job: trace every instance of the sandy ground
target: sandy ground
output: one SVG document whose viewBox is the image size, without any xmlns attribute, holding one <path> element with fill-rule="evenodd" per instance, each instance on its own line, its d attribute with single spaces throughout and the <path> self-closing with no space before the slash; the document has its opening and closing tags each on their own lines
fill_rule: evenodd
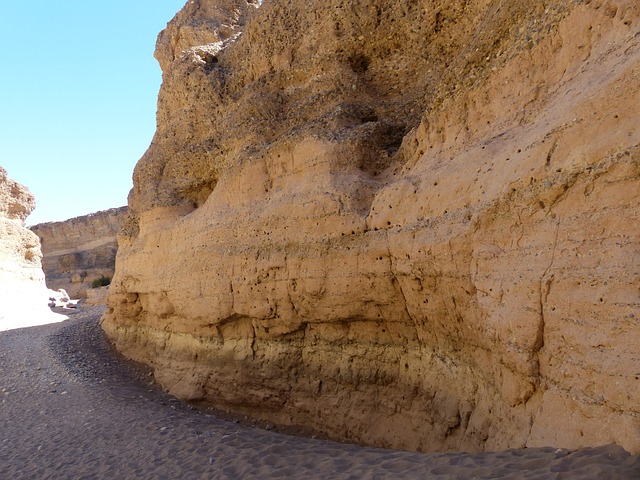
<svg viewBox="0 0 640 480">
<path fill-rule="evenodd" d="M 98 325 L 102 307 L 92 307 L 70 316 L 69 320 L 53 324 L 0 332 L 0 478 L 31 479 L 334 479 L 640 479 L 640 459 L 613 445 L 573 451 L 550 448 L 517 450 L 478 454 L 441 454 L 427 455 L 370 448 L 281 434 L 220 419 L 177 401 L 157 389 L 146 372 L 123 361 L 113 352 Z"/>
<path fill-rule="evenodd" d="M 9 285 L 13 288 L 8 288 L 0 282 L 0 323 L 0 332 L 20 328 L 44 325 L 63 321 L 69 318 L 63 309 L 59 309 L 54 313 L 47 305 L 49 301 L 50 292 L 55 293 L 45 289 L 44 284 L 39 285 L 34 282 L 25 286 L 21 285 L 22 291 L 16 285 Z"/>
</svg>

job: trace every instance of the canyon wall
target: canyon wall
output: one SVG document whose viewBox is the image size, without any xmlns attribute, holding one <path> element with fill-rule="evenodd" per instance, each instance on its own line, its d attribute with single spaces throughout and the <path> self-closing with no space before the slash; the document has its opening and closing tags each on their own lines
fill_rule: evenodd
<svg viewBox="0 0 640 480">
<path fill-rule="evenodd" d="M 27 188 L 9 178 L 6 171 L 0 166 L 0 331 L 23 326 L 46 323 L 56 317 L 48 307 L 50 293 L 46 288 L 41 262 L 42 256 L 38 237 L 25 226 L 25 220 L 35 207 L 35 198 Z"/>
<path fill-rule="evenodd" d="M 92 281 L 104 277 L 113 278 L 117 248 L 117 236 L 127 216 L 127 207 L 119 207 L 59 222 L 52 222 L 35 225 L 30 229 L 40 238 L 43 256 L 43 265 L 47 286 L 54 290 L 62 288 L 73 298 L 87 298 L 87 290 L 91 288 Z"/>
<path fill-rule="evenodd" d="M 640 452 L 640 147 L 640 5 L 634 0 L 504 2 L 495 0 L 294 1 L 199 0 L 189 2 L 158 37 L 156 56 L 163 70 L 155 138 L 135 169 L 129 214 L 122 232 L 103 328 L 123 353 L 154 368 L 156 379 L 175 396 L 281 424 L 304 425 L 334 437 L 383 446 L 424 451 L 485 450 L 547 445 L 572 448 L 615 442 L 634 452 Z"/>
</svg>

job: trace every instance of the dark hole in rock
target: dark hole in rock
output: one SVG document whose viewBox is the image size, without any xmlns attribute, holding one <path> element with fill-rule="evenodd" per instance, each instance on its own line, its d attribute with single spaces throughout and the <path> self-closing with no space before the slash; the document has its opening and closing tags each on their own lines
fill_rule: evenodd
<svg viewBox="0 0 640 480">
<path fill-rule="evenodd" d="M 357 73 L 363 73 L 367 71 L 369 67 L 370 63 L 370 59 L 362 54 L 356 54 L 351 56 L 350 56 L 348 60 L 352 70 Z"/>
</svg>

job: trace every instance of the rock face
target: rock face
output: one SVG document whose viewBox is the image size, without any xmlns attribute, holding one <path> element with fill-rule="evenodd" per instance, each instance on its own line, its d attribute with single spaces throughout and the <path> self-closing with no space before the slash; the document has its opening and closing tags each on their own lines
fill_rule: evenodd
<svg viewBox="0 0 640 480">
<path fill-rule="evenodd" d="M 154 366 L 156 378 L 174 395 L 280 423 L 306 425 L 336 437 L 384 446 L 425 451 L 484 450 L 546 445 L 577 447 L 614 442 L 640 452 L 640 227 L 640 6 L 636 0 L 570 2 L 553 0 L 524 2 L 435 0 L 265 1 L 260 7 L 247 1 L 202 0 L 188 3 L 159 37 L 156 55 L 163 69 L 155 139 L 137 166 L 103 327 L 124 354 Z"/>
<path fill-rule="evenodd" d="M 85 298 L 93 280 L 102 276 L 113 278 L 117 248 L 117 236 L 125 220 L 127 213 L 127 206 L 103 211 L 61 222 L 50 222 L 36 225 L 30 228 L 39 236 L 42 245 L 43 263 L 47 286 L 52 289 L 64 289 L 73 298 Z"/>
<path fill-rule="evenodd" d="M 86 300 L 83 304 L 92 306 L 99 305 L 106 305 L 108 290 L 109 286 L 103 286 L 103 287 L 88 289 L 86 292 Z"/>
<path fill-rule="evenodd" d="M 54 317 L 48 307 L 50 292 L 46 289 L 41 262 L 42 256 L 38 237 L 24 226 L 24 221 L 35 207 L 35 199 L 26 187 L 8 178 L 6 171 L 0 166 L 0 331 L 29 324 L 45 323 Z"/>
</svg>

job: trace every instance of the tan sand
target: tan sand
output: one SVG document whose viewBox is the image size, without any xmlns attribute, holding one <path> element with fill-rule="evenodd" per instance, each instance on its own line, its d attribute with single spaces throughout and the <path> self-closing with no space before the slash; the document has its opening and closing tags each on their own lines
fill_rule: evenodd
<svg viewBox="0 0 640 480">
<path fill-rule="evenodd" d="M 640 459 L 613 445 L 572 451 L 552 448 L 530 449 L 478 454 L 441 454 L 427 455 L 370 448 L 315 439 L 285 435 L 219 419 L 178 401 L 159 391 L 146 373 L 122 361 L 111 349 L 97 324 L 103 307 L 90 307 L 64 322 L 0 333 L 0 479 L 268 479 L 275 478 L 300 479 L 640 479 Z"/>
</svg>

